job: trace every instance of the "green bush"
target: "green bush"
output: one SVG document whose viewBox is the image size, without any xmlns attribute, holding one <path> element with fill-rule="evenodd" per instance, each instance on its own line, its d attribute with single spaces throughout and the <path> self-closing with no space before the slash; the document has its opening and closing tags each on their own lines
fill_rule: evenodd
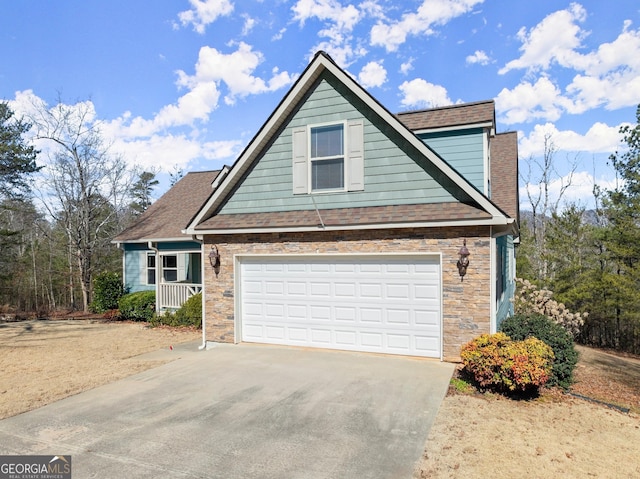
<svg viewBox="0 0 640 479">
<path fill-rule="evenodd" d="M 555 358 L 553 364 L 552 377 L 548 385 L 559 386 L 566 389 L 573 383 L 573 373 L 578 360 L 578 353 L 575 347 L 572 335 L 561 326 L 549 318 L 539 314 L 523 314 L 513 316 L 506 319 L 501 323 L 500 330 L 515 340 L 523 340 L 529 337 L 534 337 L 544 342 L 553 350 Z"/>
<path fill-rule="evenodd" d="M 479 386 L 502 392 L 515 392 L 528 393 L 535 392 L 550 379 L 553 361 L 553 352 L 550 347 L 540 340 L 532 337 L 522 341 L 513 340 L 503 333 L 497 333 L 493 335 L 485 334 L 471 341 L 462 347 L 461 356 L 465 369 Z"/>
<path fill-rule="evenodd" d="M 202 322 L 202 293 L 197 293 L 189 298 L 175 313 L 167 312 L 163 314 L 156 315 L 151 322 L 154 325 L 183 326 L 192 326 L 200 329 Z"/>
<path fill-rule="evenodd" d="M 128 294 L 121 297 L 118 304 L 120 312 L 121 318 L 126 320 L 143 321 L 149 321 L 154 317 L 155 311 L 155 304 L 156 300 L 155 295 L 155 291 L 142 291 Z"/>
<path fill-rule="evenodd" d="M 95 313 L 103 313 L 107 311 L 117 309 L 119 299 L 125 294 L 125 290 L 119 274 L 112 272 L 104 272 L 97 275 L 93 281 L 93 297 L 90 306 L 91 311 Z"/>
</svg>

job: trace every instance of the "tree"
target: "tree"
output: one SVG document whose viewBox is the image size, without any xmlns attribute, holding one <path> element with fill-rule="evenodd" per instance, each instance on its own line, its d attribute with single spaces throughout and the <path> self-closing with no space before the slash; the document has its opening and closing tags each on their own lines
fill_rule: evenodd
<svg viewBox="0 0 640 479">
<path fill-rule="evenodd" d="M 80 102 L 74 105 L 67 105 L 60 101 L 50 110 L 44 102 L 34 105 L 36 113 L 32 119 L 37 139 L 49 141 L 49 161 L 44 175 L 49 188 L 41 193 L 42 203 L 56 224 L 62 227 L 66 235 L 70 271 L 77 273 L 69 275 L 69 292 L 73 303 L 74 280 L 80 284 L 83 311 L 88 311 L 91 296 L 92 280 L 100 254 L 114 248 L 108 243 L 120 227 L 120 215 L 128 204 L 131 180 L 130 172 L 122 158 L 112 153 L 102 137 L 91 102 Z"/>
<path fill-rule="evenodd" d="M 26 145 L 24 136 L 32 126 L 21 119 L 15 119 L 14 114 L 7 102 L 0 102 L 0 199 L 14 199 L 23 197 L 28 186 L 28 177 L 42 168 L 36 165 L 36 158 L 38 151 L 32 146 Z"/>
<path fill-rule="evenodd" d="M 555 157 L 558 150 L 550 134 L 544 134 L 543 154 L 541 159 L 530 157 L 527 163 L 527 173 L 520 176 L 525 183 L 525 190 L 531 209 L 532 217 L 528 224 L 535 247 L 529 253 L 529 263 L 536 278 L 531 278 L 546 287 L 548 278 L 547 261 L 546 231 L 549 220 L 553 214 L 557 214 L 560 205 L 566 191 L 571 185 L 577 165 L 575 159 L 570 164 L 570 172 L 564 177 L 559 175 L 555 165 Z M 554 182 L 559 183 L 559 190 L 554 198 L 551 194 Z"/>
<path fill-rule="evenodd" d="M 148 209 L 152 202 L 152 190 L 160 183 L 156 178 L 156 173 L 152 171 L 144 171 L 138 175 L 138 180 L 133 184 L 131 192 L 134 200 L 130 206 L 136 216 L 139 215 Z"/>
</svg>

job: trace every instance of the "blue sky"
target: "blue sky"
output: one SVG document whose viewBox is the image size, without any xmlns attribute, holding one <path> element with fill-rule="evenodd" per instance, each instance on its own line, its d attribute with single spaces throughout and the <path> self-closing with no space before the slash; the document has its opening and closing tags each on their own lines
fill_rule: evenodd
<svg viewBox="0 0 640 479">
<path fill-rule="evenodd" d="M 416 0 L 412 1 L 266 0 L 114 0 L 2 1 L 0 27 L 0 99 L 9 100 L 16 113 L 28 113 L 31 102 L 43 101 L 52 107 L 60 96 L 68 104 L 89 100 L 114 151 L 144 170 L 153 167 L 163 170 L 158 197 L 168 185 L 166 173 L 178 167 L 188 171 L 215 169 L 231 163 L 267 118 L 318 49 L 326 51 L 392 112 L 495 98 L 499 132 L 518 130 L 522 174 L 527 172 L 527 163 L 542 156 L 545 134 L 554 142 L 558 178 L 567 174 L 573 162 L 577 168 L 565 199 L 588 204 L 594 182 L 610 187 L 615 177 L 606 157 L 620 146 L 619 125 L 635 122 L 635 110 L 640 101 L 640 4 L 635 0 L 600 1 Z M 526 191 L 526 178 L 520 181 L 523 198 Z"/>
</svg>

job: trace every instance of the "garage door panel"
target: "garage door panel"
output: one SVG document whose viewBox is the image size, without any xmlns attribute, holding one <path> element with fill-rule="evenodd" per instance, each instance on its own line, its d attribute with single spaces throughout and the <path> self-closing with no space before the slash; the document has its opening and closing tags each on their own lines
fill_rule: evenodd
<svg viewBox="0 0 640 479">
<path fill-rule="evenodd" d="M 440 357 L 441 316 L 440 305 L 440 265 L 437 257 L 323 256 L 316 258 L 292 256 L 288 257 L 260 257 L 242 258 L 240 262 L 240 288 L 242 341 L 290 344 L 351 350 Z"/>
</svg>

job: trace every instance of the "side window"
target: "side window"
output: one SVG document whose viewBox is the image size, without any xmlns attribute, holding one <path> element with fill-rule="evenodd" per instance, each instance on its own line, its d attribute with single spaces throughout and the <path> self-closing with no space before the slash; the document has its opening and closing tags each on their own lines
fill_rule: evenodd
<svg viewBox="0 0 640 479">
<path fill-rule="evenodd" d="M 170 282 L 174 282 L 178 280 L 178 274 L 177 255 L 163 255 L 162 258 L 162 269 L 163 277 L 164 281 Z"/>
<path fill-rule="evenodd" d="M 311 191 L 336 190 L 344 190 L 344 169 L 345 165 L 344 156 L 344 124 L 333 125 L 313 127 L 310 130 L 310 151 L 311 173 Z"/>
<path fill-rule="evenodd" d="M 156 257 L 154 253 L 147 253 L 146 260 L 146 285 L 156 285 Z"/>
</svg>

